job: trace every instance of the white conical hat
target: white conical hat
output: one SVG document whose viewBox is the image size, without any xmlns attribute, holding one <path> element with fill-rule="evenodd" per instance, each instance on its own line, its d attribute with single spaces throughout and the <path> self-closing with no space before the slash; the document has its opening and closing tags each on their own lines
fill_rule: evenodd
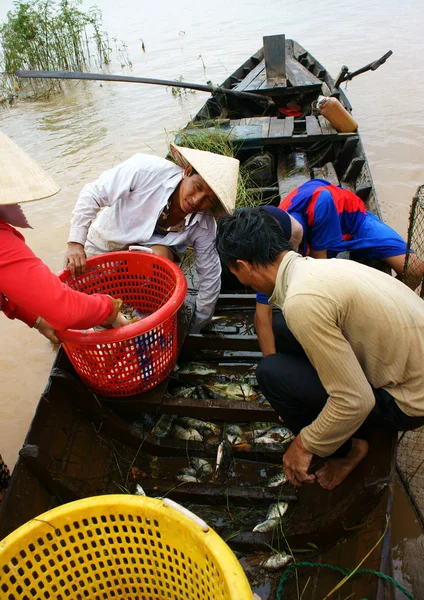
<svg viewBox="0 0 424 600">
<path fill-rule="evenodd" d="M 184 168 L 191 165 L 210 187 L 218 198 L 221 204 L 218 209 L 212 210 L 216 216 L 220 216 L 224 214 L 231 214 L 235 208 L 237 192 L 237 187 L 239 168 L 239 160 L 218 154 L 190 148 L 177 146 L 171 142 L 170 147 L 171 154 L 180 166 Z"/>
<path fill-rule="evenodd" d="M 50 177 L 34 160 L 6 135 L 0 132 L 0 205 L 7 205 L 18 204 L 42 199 L 56 194 L 60 188 Z"/>
</svg>

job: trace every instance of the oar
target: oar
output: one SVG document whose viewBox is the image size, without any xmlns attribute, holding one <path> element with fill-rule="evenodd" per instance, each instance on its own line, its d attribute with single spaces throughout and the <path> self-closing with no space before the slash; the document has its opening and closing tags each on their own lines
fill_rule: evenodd
<svg viewBox="0 0 424 600">
<path fill-rule="evenodd" d="M 168 80 L 146 78 L 122 75 L 97 74 L 93 73 L 77 72 L 54 71 L 18 70 L 15 76 L 27 78 L 69 79 L 92 80 L 139 83 L 185 88 L 215 94 L 221 93 L 255 101 L 265 101 L 270 103 L 274 102 L 269 97 L 242 91 L 224 88 L 219 86 L 207 85 Z"/>
</svg>

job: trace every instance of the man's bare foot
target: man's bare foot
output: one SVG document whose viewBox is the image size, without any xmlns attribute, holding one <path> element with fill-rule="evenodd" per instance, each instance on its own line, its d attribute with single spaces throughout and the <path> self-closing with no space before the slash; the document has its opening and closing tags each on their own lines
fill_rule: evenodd
<svg viewBox="0 0 424 600">
<path fill-rule="evenodd" d="M 352 448 L 346 457 L 342 458 L 333 458 L 328 460 L 322 469 L 318 470 L 316 473 L 317 480 L 324 489 L 331 490 L 343 482 L 346 478 L 365 457 L 367 455 L 369 446 L 367 441 L 353 438 L 352 441 Z"/>
</svg>

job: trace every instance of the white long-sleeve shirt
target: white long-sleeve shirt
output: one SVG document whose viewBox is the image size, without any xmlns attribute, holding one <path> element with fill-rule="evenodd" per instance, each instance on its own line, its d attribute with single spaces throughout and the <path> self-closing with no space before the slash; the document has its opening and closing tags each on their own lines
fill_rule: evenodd
<svg viewBox="0 0 424 600">
<path fill-rule="evenodd" d="M 191 328 L 191 332 L 198 332 L 209 321 L 212 316 L 220 290 L 221 265 L 214 243 L 216 231 L 216 224 L 213 215 L 209 213 L 199 213 L 187 216 L 184 227 L 178 231 L 168 231 L 164 236 L 154 232 L 157 222 L 171 195 L 182 179 L 183 169 L 169 161 L 158 157 L 139 153 L 114 168 L 104 172 L 95 182 L 88 184 L 82 189 L 72 215 L 70 232 L 68 242 L 75 242 L 85 245 L 88 256 L 112 251 L 123 250 L 134 244 L 160 244 L 173 248 L 179 253 L 184 252 L 188 246 L 194 247 L 195 265 L 199 281 L 199 289 L 196 304 L 196 312 Z"/>
</svg>

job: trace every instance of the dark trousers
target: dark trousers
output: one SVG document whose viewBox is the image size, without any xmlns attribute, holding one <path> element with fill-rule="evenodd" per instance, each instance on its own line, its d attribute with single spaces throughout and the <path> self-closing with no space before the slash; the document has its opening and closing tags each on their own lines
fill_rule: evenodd
<svg viewBox="0 0 424 600">
<path fill-rule="evenodd" d="M 263 358 L 257 367 L 256 374 L 259 385 L 264 395 L 274 409 L 282 418 L 289 429 L 296 435 L 316 418 L 328 400 L 328 394 L 322 385 L 316 371 L 307 358 L 302 347 L 287 327 L 284 316 L 280 313 L 273 316 L 273 326 L 277 353 Z M 401 410 L 393 398 L 385 389 L 373 389 L 376 404 L 366 420 L 353 437 L 361 439 L 368 439 L 370 427 L 382 427 L 395 431 L 411 430 L 424 425 L 424 417 L 410 417 Z M 333 456 L 345 456 L 351 448 L 351 440 L 347 440 L 336 452 Z"/>
</svg>

